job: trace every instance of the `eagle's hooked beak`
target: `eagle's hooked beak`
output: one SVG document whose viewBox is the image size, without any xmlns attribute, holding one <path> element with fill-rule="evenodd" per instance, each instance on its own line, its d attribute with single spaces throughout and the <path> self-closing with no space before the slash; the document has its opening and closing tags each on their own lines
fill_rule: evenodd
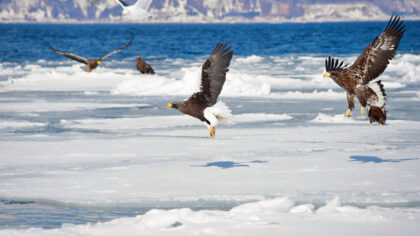
<svg viewBox="0 0 420 236">
<path fill-rule="evenodd" d="M 172 103 L 168 103 L 167 106 L 167 108 L 172 108 L 173 106 L 173 104 Z"/>
<path fill-rule="evenodd" d="M 98 61 L 97 63 L 98 65 L 101 64 L 101 61 Z"/>
<path fill-rule="evenodd" d="M 326 77 L 330 77 L 332 75 L 328 72 L 325 72 L 323 75 L 324 79 Z"/>
<path fill-rule="evenodd" d="M 126 16 L 126 13 L 121 14 L 124 16 Z"/>
</svg>

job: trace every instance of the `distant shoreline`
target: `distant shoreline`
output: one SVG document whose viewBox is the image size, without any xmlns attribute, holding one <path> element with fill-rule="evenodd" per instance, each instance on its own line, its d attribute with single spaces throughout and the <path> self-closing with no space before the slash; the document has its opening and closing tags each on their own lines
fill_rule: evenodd
<svg viewBox="0 0 420 236">
<path fill-rule="evenodd" d="M 292 23 L 296 24 L 317 23 L 341 23 L 364 22 L 381 22 L 390 20 L 388 19 L 374 19 L 368 20 L 364 19 L 362 20 L 329 20 L 307 21 L 286 20 L 282 21 L 236 21 L 232 22 L 226 21 L 211 21 L 207 22 L 203 21 L 193 21 L 189 22 L 183 21 L 176 22 L 164 21 L 135 22 L 129 21 L 83 21 L 0 21 L 0 24 L 88 24 L 86 25 L 93 24 L 125 24 L 123 25 L 130 24 L 183 24 L 285 24 Z M 409 18 L 403 20 L 405 21 L 420 21 L 420 17 L 416 18 Z"/>
</svg>

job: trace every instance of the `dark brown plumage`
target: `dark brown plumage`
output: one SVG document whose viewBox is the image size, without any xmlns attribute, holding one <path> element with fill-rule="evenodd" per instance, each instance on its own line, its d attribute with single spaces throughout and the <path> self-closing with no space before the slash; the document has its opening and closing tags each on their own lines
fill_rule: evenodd
<svg viewBox="0 0 420 236">
<path fill-rule="evenodd" d="M 215 133 L 215 126 L 217 125 L 217 121 L 225 119 L 224 114 L 229 113 L 230 115 L 230 111 L 224 104 L 209 110 L 217 103 L 217 99 L 222 90 L 226 78 L 226 74 L 229 70 L 229 66 L 234 52 L 228 45 L 229 44 L 219 42 L 216 46 L 211 55 L 202 66 L 201 81 L 200 91 L 195 93 L 186 101 L 169 103 L 167 107 L 177 109 L 183 113 L 194 117 L 207 124 L 210 129 L 210 136 L 213 137 Z"/>
<path fill-rule="evenodd" d="M 142 74 L 155 74 L 155 73 L 152 67 L 141 58 L 140 55 L 137 55 L 137 62 L 136 67 L 138 71 Z"/>
<path fill-rule="evenodd" d="M 323 77 L 330 77 L 341 87 L 347 91 L 348 107 L 346 114 L 347 117 L 351 116 L 351 112 L 354 107 L 354 96 L 357 97 L 361 105 L 361 112 L 364 116 L 364 107 L 371 106 L 368 114 L 370 118 L 370 123 L 377 122 L 383 125 L 386 120 L 386 113 L 385 106 L 386 96 L 383 84 L 379 81 L 371 83 L 370 82 L 380 76 L 385 70 L 390 60 L 392 60 L 396 53 L 401 39 L 405 31 L 405 26 L 398 16 L 392 16 L 389 21 L 387 26 L 384 32 L 366 47 L 362 53 L 354 63 L 348 68 L 344 63 L 329 57 L 326 61 L 326 71 Z"/>
<path fill-rule="evenodd" d="M 121 48 L 111 52 L 97 59 L 87 59 L 78 55 L 57 50 L 51 46 L 49 46 L 51 50 L 61 55 L 71 59 L 87 65 L 81 67 L 84 71 L 89 72 L 90 72 L 98 66 L 102 61 L 103 60 L 108 57 L 125 49 L 130 46 L 133 40 L 133 38 L 131 38 L 131 39 L 126 45 Z"/>
</svg>

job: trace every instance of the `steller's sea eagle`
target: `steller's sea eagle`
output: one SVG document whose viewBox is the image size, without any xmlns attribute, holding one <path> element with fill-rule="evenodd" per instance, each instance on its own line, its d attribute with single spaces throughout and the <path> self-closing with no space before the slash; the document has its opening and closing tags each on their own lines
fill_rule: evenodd
<svg viewBox="0 0 420 236">
<path fill-rule="evenodd" d="M 142 74 L 155 74 L 155 73 L 152 67 L 147 63 L 143 60 L 142 59 L 140 55 L 137 55 L 137 60 L 136 67 L 138 71 Z"/>
<path fill-rule="evenodd" d="M 226 74 L 229 70 L 229 66 L 234 52 L 228 47 L 228 43 L 223 43 L 219 42 L 216 46 L 211 55 L 202 66 L 201 81 L 200 91 L 195 93 L 188 99 L 182 102 L 173 102 L 168 104 L 167 107 L 177 109 L 183 113 L 194 117 L 204 122 L 210 131 L 210 137 L 214 137 L 215 133 L 215 128 L 218 124 L 219 121 L 229 122 L 229 119 L 232 115 L 228 107 L 223 102 L 217 102 L 217 99 L 222 90 L 223 85 L 226 79 Z"/>
<path fill-rule="evenodd" d="M 148 10 L 153 0 L 137 0 L 134 5 L 129 5 L 125 2 L 122 0 L 117 0 L 117 1 L 123 9 L 123 11 L 122 16 L 131 20 L 144 20 L 148 18 L 152 18 L 153 16 L 152 14 L 148 12 Z"/>
<path fill-rule="evenodd" d="M 98 66 L 102 61 L 103 60 L 108 57 L 125 49 L 130 46 L 133 40 L 133 38 L 131 38 L 131 39 L 126 45 L 121 48 L 111 52 L 97 59 L 87 59 L 78 55 L 57 50 L 51 46 L 49 46 L 51 50 L 61 55 L 76 61 L 86 64 L 86 66 L 81 66 L 82 69 L 87 72 L 90 72 Z"/>
<path fill-rule="evenodd" d="M 354 107 L 354 96 L 356 96 L 361 105 L 361 114 L 364 115 L 366 106 L 369 105 L 370 107 L 368 114 L 370 119 L 370 123 L 377 122 L 382 125 L 385 123 L 386 119 L 385 100 L 386 102 L 384 87 L 380 80 L 375 82 L 369 83 L 380 76 L 385 70 L 390 61 L 395 55 L 402 37 L 405 31 L 405 26 L 398 16 L 391 16 L 387 26 L 382 34 L 374 39 L 364 50 L 355 62 L 349 68 L 337 59 L 329 57 L 325 62 L 326 70 L 322 77 L 331 77 L 338 85 L 347 91 L 348 109 L 346 113 L 346 117 L 351 116 L 351 112 Z"/>
</svg>

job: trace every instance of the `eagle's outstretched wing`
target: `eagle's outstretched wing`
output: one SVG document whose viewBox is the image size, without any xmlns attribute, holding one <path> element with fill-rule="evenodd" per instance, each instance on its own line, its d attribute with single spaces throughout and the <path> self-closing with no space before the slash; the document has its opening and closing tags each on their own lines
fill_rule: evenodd
<svg viewBox="0 0 420 236">
<path fill-rule="evenodd" d="M 142 8 L 143 9 L 147 11 L 151 4 L 153 0 L 137 0 L 136 4 L 135 2 L 136 7 Z"/>
<path fill-rule="evenodd" d="M 325 60 L 325 63 L 326 71 L 329 72 L 333 71 L 340 72 L 347 70 L 347 68 L 348 64 L 344 65 L 344 61 L 340 61 L 342 62 L 340 63 L 339 59 L 335 59 L 330 56 L 329 57 L 329 58 Z"/>
<path fill-rule="evenodd" d="M 53 51 L 61 55 L 71 59 L 87 65 L 88 63 L 88 59 L 82 57 L 75 54 L 65 52 L 61 51 L 58 50 L 49 45 L 49 48 Z"/>
<path fill-rule="evenodd" d="M 204 96 L 209 107 L 215 104 L 219 95 L 221 92 L 224 83 L 226 79 L 226 74 L 229 70 L 229 66 L 233 55 L 233 50 L 231 50 L 231 47 L 228 47 L 228 43 L 223 43 L 219 42 L 211 55 L 202 66 L 201 85 L 201 92 Z"/>
<path fill-rule="evenodd" d="M 111 52 L 99 58 L 99 60 L 103 60 L 108 57 L 125 49 L 130 46 L 133 40 L 133 38 L 131 38 L 131 39 L 126 45 L 121 48 Z"/>
<path fill-rule="evenodd" d="M 351 74 L 356 78 L 366 84 L 373 80 L 383 73 L 390 61 L 394 56 L 398 48 L 401 39 L 405 31 L 405 26 L 403 21 L 400 22 L 400 17 L 392 15 L 385 30 L 380 36 L 375 38 L 375 39 L 371 44 L 367 46 L 359 57 L 355 62 L 349 69 Z"/>
<path fill-rule="evenodd" d="M 121 0 L 115 0 L 123 7 L 128 7 L 129 5 L 125 2 Z"/>
<path fill-rule="evenodd" d="M 90 0 L 89 3 L 90 6 L 94 6 L 100 1 L 102 0 Z"/>
</svg>

